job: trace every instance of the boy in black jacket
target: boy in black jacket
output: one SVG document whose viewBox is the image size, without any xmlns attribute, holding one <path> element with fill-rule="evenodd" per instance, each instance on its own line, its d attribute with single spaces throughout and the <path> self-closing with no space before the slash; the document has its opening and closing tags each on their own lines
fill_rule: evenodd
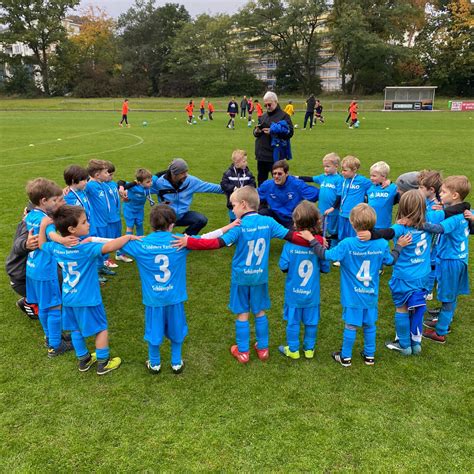
<svg viewBox="0 0 474 474">
<path fill-rule="evenodd" d="M 235 189 L 247 186 L 256 187 L 256 183 L 255 178 L 247 165 L 247 152 L 243 150 L 238 149 L 233 151 L 232 156 L 232 163 L 224 173 L 220 185 L 227 197 L 227 206 L 229 214 L 230 222 L 233 222 L 236 218 L 235 214 L 233 213 L 232 206 L 230 202 L 230 196 L 234 191 Z"/>
</svg>

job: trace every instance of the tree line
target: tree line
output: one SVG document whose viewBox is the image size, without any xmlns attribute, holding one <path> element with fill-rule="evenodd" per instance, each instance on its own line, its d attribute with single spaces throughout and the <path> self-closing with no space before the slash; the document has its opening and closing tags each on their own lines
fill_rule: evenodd
<svg viewBox="0 0 474 474">
<path fill-rule="evenodd" d="M 157 6 L 154 0 L 139 0 L 116 20 L 95 6 L 76 14 L 79 0 L 2 0 L 0 42 L 5 45 L 21 42 L 28 45 L 34 55 L 25 57 L 1 54 L 0 61 L 8 64 L 10 73 L 0 86 L 5 93 L 18 94 L 72 95 L 80 97 L 118 96 L 216 96 L 262 92 L 267 86 L 255 76 L 250 66 L 253 58 L 270 58 L 278 63 L 275 73 L 278 91 L 304 94 L 321 92 L 321 66 L 336 57 L 340 65 L 343 92 L 349 94 L 367 94 L 379 92 L 387 85 L 437 85 L 440 92 L 452 95 L 473 95 L 474 51 L 472 38 L 473 8 L 469 0 L 289 0 L 252 0 L 236 14 L 199 15 L 193 19 L 184 6 L 174 3 Z M 62 23 L 66 16 L 81 26 L 77 35 L 68 35 Z M 41 92 L 30 71 L 38 71 L 42 79 Z"/>
</svg>

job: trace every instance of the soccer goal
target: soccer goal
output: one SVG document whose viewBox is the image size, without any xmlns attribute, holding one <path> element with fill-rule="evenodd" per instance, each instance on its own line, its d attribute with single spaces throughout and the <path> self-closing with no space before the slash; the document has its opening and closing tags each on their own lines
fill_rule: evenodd
<svg viewBox="0 0 474 474">
<path fill-rule="evenodd" d="M 436 86 L 426 86 L 412 87 L 406 86 L 402 87 L 394 86 L 389 86 L 385 88 L 384 109 L 386 111 L 433 111 Z"/>
</svg>

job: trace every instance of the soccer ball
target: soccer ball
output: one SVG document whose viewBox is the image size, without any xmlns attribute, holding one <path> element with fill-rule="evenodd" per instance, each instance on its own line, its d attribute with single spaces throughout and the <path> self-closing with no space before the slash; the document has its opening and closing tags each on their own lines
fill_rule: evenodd
<svg viewBox="0 0 474 474">
<path fill-rule="evenodd" d="M 252 122 L 248 122 L 248 125 L 247 125 L 249 128 L 252 127 Z"/>
<path fill-rule="evenodd" d="M 193 124 L 197 124 L 197 121 L 195 120 L 193 120 Z"/>
<path fill-rule="evenodd" d="M 361 123 L 357 120 L 354 124 L 354 126 L 353 124 L 354 128 L 359 128 L 360 124 Z"/>
<path fill-rule="evenodd" d="M 294 127 L 295 129 L 298 128 L 298 124 L 295 124 Z"/>
<path fill-rule="evenodd" d="M 143 121 L 142 125 L 144 126 L 142 127 L 146 127 L 148 124 L 148 122 L 147 121 Z"/>
<path fill-rule="evenodd" d="M 207 121 L 207 117 L 205 117 L 204 116 L 203 121 Z"/>
</svg>

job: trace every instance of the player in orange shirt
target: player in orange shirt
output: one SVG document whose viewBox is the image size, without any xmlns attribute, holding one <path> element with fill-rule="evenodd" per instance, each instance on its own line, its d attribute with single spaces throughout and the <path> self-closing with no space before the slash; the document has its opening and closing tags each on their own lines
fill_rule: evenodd
<svg viewBox="0 0 474 474">
<path fill-rule="evenodd" d="M 257 112 L 257 118 L 260 119 L 260 118 L 263 114 L 263 110 L 258 100 L 256 99 L 255 98 L 254 105 L 254 106 Z"/>
<path fill-rule="evenodd" d="M 209 120 L 213 120 L 213 114 L 215 110 L 213 105 L 209 100 L 208 102 L 208 112 Z"/>
<path fill-rule="evenodd" d="M 128 120 L 128 109 L 129 111 L 128 104 L 128 99 L 125 99 L 122 105 L 122 118 L 118 125 L 121 127 L 123 127 L 123 122 L 125 121 L 127 128 L 131 126 L 129 125 Z"/>
<path fill-rule="evenodd" d="M 200 112 L 199 119 L 202 120 L 205 114 L 205 97 L 203 97 L 200 103 Z"/>
<path fill-rule="evenodd" d="M 357 121 L 358 106 L 356 101 L 353 101 L 350 106 L 349 110 L 351 118 L 351 123 L 349 127 L 349 128 L 353 128 L 354 125 Z"/>
<path fill-rule="evenodd" d="M 192 100 L 191 99 L 185 109 L 188 115 L 188 119 L 187 123 L 190 124 L 192 124 L 193 114 L 194 104 Z"/>
</svg>

